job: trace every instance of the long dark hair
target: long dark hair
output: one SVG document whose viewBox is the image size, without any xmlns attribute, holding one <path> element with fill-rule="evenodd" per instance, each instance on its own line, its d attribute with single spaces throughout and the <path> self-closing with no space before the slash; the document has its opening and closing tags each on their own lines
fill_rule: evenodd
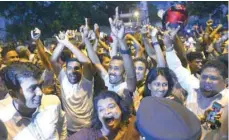
<svg viewBox="0 0 229 140">
<path fill-rule="evenodd" d="M 102 123 L 100 121 L 98 117 L 98 109 L 97 104 L 100 99 L 112 98 L 114 100 L 121 110 L 122 113 L 121 118 L 121 125 L 126 124 L 128 124 L 128 120 L 130 116 L 130 111 L 128 106 L 122 99 L 118 94 L 112 91 L 103 91 L 101 92 L 94 98 L 93 103 L 94 108 L 93 113 L 92 123 L 91 127 L 97 130 L 101 129 L 102 127 Z"/>
<path fill-rule="evenodd" d="M 143 95 L 144 97 L 149 96 L 151 96 L 151 92 L 149 88 L 148 89 L 148 84 L 152 83 L 159 75 L 164 76 L 168 82 L 168 90 L 166 95 L 165 96 L 165 97 L 169 95 L 170 92 L 171 94 L 171 91 L 174 85 L 174 80 L 170 72 L 172 71 L 167 68 L 157 67 L 159 68 L 152 68 L 149 72 L 146 79 L 145 86 L 145 91 Z"/>
</svg>

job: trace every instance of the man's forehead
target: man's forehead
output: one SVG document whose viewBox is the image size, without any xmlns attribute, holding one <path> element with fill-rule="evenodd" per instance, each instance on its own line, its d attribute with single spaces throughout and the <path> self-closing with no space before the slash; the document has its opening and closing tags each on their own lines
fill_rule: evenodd
<svg viewBox="0 0 229 140">
<path fill-rule="evenodd" d="M 202 62 L 203 60 L 198 58 L 193 60 L 197 62 Z"/>
<path fill-rule="evenodd" d="M 139 66 L 146 66 L 144 65 L 146 64 L 141 61 L 136 61 L 135 60 L 134 65 Z"/>
<path fill-rule="evenodd" d="M 30 77 L 19 77 L 19 78 L 21 85 L 24 85 L 29 86 L 34 84 L 38 84 L 43 82 L 43 79 L 41 78 L 36 78 L 32 76 Z"/>
<path fill-rule="evenodd" d="M 123 60 L 119 60 L 115 59 L 110 61 L 110 65 L 116 65 L 123 64 Z"/>
<path fill-rule="evenodd" d="M 72 66 L 72 67 L 76 66 L 80 66 L 80 63 L 76 61 L 71 61 L 69 62 L 68 62 L 67 66 Z"/>
<path fill-rule="evenodd" d="M 203 74 L 206 75 L 218 75 L 216 76 L 220 75 L 220 71 L 217 69 L 213 67 L 208 67 L 202 70 L 204 71 L 201 72 L 202 76 Z"/>
</svg>

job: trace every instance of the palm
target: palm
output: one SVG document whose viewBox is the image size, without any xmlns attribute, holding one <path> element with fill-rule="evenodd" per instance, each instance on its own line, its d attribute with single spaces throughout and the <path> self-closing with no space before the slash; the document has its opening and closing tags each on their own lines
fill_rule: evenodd
<svg viewBox="0 0 229 140">
<path fill-rule="evenodd" d="M 116 15 L 114 20 L 113 21 L 110 17 L 109 20 L 112 34 L 117 38 L 119 39 L 123 39 L 124 35 L 124 26 L 122 21 L 120 19 L 119 21 L 118 8 L 116 8 Z"/>
</svg>

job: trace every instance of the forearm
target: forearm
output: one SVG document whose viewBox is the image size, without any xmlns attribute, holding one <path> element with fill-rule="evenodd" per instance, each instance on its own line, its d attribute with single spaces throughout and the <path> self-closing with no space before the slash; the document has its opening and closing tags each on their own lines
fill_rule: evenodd
<svg viewBox="0 0 229 140">
<path fill-rule="evenodd" d="M 133 62 L 130 54 L 122 54 L 121 52 L 121 55 L 123 59 L 125 72 L 126 72 L 127 79 L 127 83 L 128 89 L 132 92 L 134 92 L 136 88 L 136 76 L 134 67 L 134 63 Z M 120 48 L 122 50 L 128 50 L 127 46 L 126 45 L 124 40 L 119 40 Z"/>
<path fill-rule="evenodd" d="M 51 62 L 57 62 L 57 61 L 61 54 L 64 48 L 64 45 L 60 43 L 59 42 L 57 46 L 53 52 L 52 56 L 51 57 Z"/>
<path fill-rule="evenodd" d="M 93 64 L 101 64 L 101 63 L 96 53 L 92 48 L 90 41 L 88 39 L 84 39 L 85 44 L 88 54 L 89 57 Z"/>
<path fill-rule="evenodd" d="M 119 42 L 115 39 L 114 38 L 112 43 L 110 43 L 111 47 L 111 58 L 116 55 L 117 55 L 118 43 Z"/>
<path fill-rule="evenodd" d="M 40 55 L 41 60 L 43 63 L 46 69 L 47 68 L 49 70 L 53 70 L 52 64 L 51 63 L 48 57 L 45 52 L 44 47 L 41 41 L 40 40 L 39 38 L 37 41 L 36 39 L 36 46 L 38 51 L 39 57 Z"/>
<path fill-rule="evenodd" d="M 90 63 L 90 61 L 88 57 L 83 54 L 80 50 L 71 43 L 69 41 L 64 44 L 74 55 L 81 63 Z"/>
<path fill-rule="evenodd" d="M 155 51 L 149 42 L 149 40 L 147 38 L 143 37 L 143 41 L 147 55 L 152 58 L 155 59 L 154 57 L 155 55 Z"/>
<path fill-rule="evenodd" d="M 166 67 L 166 63 L 163 53 L 159 44 L 158 45 L 158 41 L 156 37 L 152 37 L 152 40 L 154 45 L 153 46 L 156 53 L 157 61 L 157 67 Z"/>
<path fill-rule="evenodd" d="M 183 67 L 187 68 L 188 64 L 187 62 L 185 50 L 183 46 L 183 44 L 178 35 L 176 35 L 174 49 L 176 50 L 177 54 L 177 55 L 179 58 L 181 62 Z"/>
<path fill-rule="evenodd" d="M 96 53 L 98 46 L 98 40 L 96 39 L 93 46 L 93 49 Z"/>
</svg>

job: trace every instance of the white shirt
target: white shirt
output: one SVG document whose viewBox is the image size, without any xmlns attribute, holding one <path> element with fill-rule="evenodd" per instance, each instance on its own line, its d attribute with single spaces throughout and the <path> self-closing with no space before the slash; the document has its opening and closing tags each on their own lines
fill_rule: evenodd
<svg viewBox="0 0 229 140">
<path fill-rule="evenodd" d="M 13 105 L 13 101 L 11 97 L 9 95 L 9 97 L 5 99 L 0 101 L 0 120 L 2 120 L 5 125 L 7 129 L 8 135 L 8 139 L 19 140 L 65 140 L 67 137 L 66 120 L 64 112 L 61 109 L 61 105 L 59 100 L 57 96 L 51 95 L 43 95 L 42 99 L 41 104 L 37 110 L 33 113 L 32 118 L 22 117 L 17 111 Z"/>
<path fill-rule="evenodd" d="M 61 88 L 61 98 L 64 109 L 66 113 L 67 123 L 67 129 L 73 132 L 79 131 L 80 129 L 89 127 L 91 124 L 92 115 L 93 111 L 93 81 L 94 80 L 90 81 L 86 79 L 82 76 L 82 78 L 80 82 L 76 84 L 72 85 L 68 80 L 67 76 L 65 73 L 65 69 L 63 68 L 60 73 L 58 78 L 60 82 Z"/>
<path fill-rule="evenodd" d="M 116 92 L 120 97 L 124 97 L 124 92 L 123 94 L 125 88 L 126 90 L 127 88 L 127 83 L 125 82 L 123 82 L 117 85 L 110 84 L 109 79 L 109 74 L 107 74 L 104 78 L 105 85 L 108 89 L 110 91 Z"/>
<path fill-rule="evenodd" d="M 199 88 L 200 81 L 195 76 L 191 75 L 190 71 L 189 71 L 183 67 L 181 63 L 174 50 L 173 51 L 167 52 L 166 53 L 166 60 L 170 69 L 175 73 L 181 86 L 188 92 L 188 96 L 186 102 L 186 107 L 190 110 L 197 116 L 204 116 L 204 112 L 208 109 L 213 107 L 212 106 L 215 101 L 219 103 L 224 107 L 228 106 L 228 99 L 229 94 L 228 93 L 229 89 L 225 89 L 216 95 L 212 97 L 208 98 L 204 97 L 200 91 L 200 86 Z M 202 136 L 201 140 L 204 139 L 211 137 L 212 138 L 219 134 L 217 131 L 208 130 L 203 127 L 202 128 Z M 223 116 L 223 111 L 222 114 Z"/>
</svg>

